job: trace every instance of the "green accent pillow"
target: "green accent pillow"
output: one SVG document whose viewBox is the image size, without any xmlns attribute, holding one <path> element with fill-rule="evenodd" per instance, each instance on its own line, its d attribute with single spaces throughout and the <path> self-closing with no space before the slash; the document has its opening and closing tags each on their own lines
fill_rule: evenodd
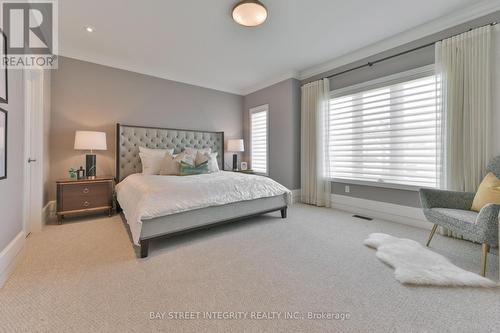
<svg viewBox="0 0 500 333">
<path fill-rule="evenodd" d="M 208 160 L 202 163 L 195 166 L 180 160 L 179 165 L 179 175 L 182 176 L 193 175 L 204 174 L 209 172 L 208 164 Z"/>
</svg>

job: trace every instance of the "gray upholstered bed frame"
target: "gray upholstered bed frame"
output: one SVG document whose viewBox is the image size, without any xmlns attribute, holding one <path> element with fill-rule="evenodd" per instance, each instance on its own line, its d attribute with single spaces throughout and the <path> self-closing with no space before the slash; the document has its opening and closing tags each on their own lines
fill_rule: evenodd
<svg viewBox="0 0 500 333">
<path fill-rule="evenodd" d="M 139 155 L 139 146 L 144 146 L 148 148 L 173 148 L 175 153 L 181 152 L 185 147 L 204 148 L 212 148 L 212 152 L 217 152 L 219 168 L 223 171 L 224 165 L 224 132 L 217 132 L 160 128 L 116 124 L 116 178 L 119 183 L 129 175 L 142 172 L 142 167 Z M 233 203 L 221 206 L 204 208 L 142 221 L 143 222 L 140 240 L 141 250 L 139 255 L 143 258 L 148 256 L 149 242 L 153 239 L 173 236 L 200 229 L 212 227 L 216 225 L 235 221 L 279 210 L 282 218 L 286 218 L 287 206 L 285 195 Z"/>
</svg>

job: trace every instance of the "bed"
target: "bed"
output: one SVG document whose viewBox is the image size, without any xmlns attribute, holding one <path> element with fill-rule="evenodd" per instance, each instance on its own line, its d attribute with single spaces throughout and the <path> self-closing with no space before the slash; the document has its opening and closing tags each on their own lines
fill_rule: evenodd
<svg viewBox="0 0 500 333">
<path fill-rule="evenodd" d="M 217 132 L 147 127 L 117 124 L 116 157 L 117 201 L 129 226 L 134 244 L 140 246 L 140 258 L 148 257 L 150 240 L 172 237 L 181 234 L 280 210 L 282 219 L 287 217 L 287 208 L 291 201 L 291 192 L 281 185 L 266 177 L 225 171 L 210 174 L 187 176 L 173 176 L 143 175 L 141 161 L 139 155 L 139 146 L 157 149 L 174 149 L 174 153 L 178 153 L 189 147 L 198 149 L 211 148 L 213 152 L 217 152 L 217 163 L 222 171 L 224 164 L 224 132 Z"/>
</svg>

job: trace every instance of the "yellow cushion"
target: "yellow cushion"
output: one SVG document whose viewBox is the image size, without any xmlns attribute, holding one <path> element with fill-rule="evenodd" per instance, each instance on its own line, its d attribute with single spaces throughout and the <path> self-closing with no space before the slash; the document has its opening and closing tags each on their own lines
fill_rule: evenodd
<svg viewBox="0 0 500 333">
<path fill-rule="evenodd" d="M 474 198 L 471 210 L 478 212 L 486 205 L 490 203 L 495 203 L 500 204 L 500 181 L 494 174 L 490 172 L 485 177 L 481 183 Z"/>
</svg>

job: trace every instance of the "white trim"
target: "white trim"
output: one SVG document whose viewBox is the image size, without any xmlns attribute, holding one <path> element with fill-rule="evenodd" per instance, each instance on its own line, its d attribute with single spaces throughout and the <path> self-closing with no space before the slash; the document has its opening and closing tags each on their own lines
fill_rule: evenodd
<svg viewBox="0 0 500 333">
<path fill-rule="evenodd" d="M 425 219 L 422 209 L 418 208 L 394 204 L 358 198 L 334 194 L 331 194 L 331 207 L 337 209 L 377 219 L 385 220 L 411 226 L 430 230 L 432 228 L 432 224 Z"/>
<path fill-rule="evenodd" d="M 127 63 L 116 58 L 103 57 L 103 56 L 68 47 L 60 48 L 60 55 L 70 58 L 114 68 L 128 71 L 163 79 L 210 89 L 244 96 L 290 78 L 295 78 L 303 80 L 368 57 L 420 39 L 466 22 L 494 12 L 500 9 L 500 4 L 489 1 L 484 1 L 477 4 L 465 8 L 448 15 L 446 15 L 411 29 L 365 47 L 335 58 L 327 62 L 300 71 L 296 69 L 275 76 L 257 83 L 246 88 L 240 89 L 234 87 L 215 85 L 213 83 L 200 80 L 184 80 L 174 76 L 158 74 L 157 68 L 151 68 L 146 65 L 140 66 L 131 66 Z"/>
<path fill-rule="evenodd" d="M 266 88 L 289 79 L 299 79 L 300 75 L 297 71 L 292 71 L 276 76 L 260 82 L 247 88 L 241 90 L 240 93 L 241 95 L 245 96 Z"/>
<path fill-rule="evenodd" d="M 53 201 L 49 201 L 43 208 L 42 213 L 42 221 L 43 225 L 45 225 L 53 221 L 55 221 L 56 217 L 56 202 L 54 199 Z"/>
<path fill-rule="evenodd" d="M 291 190 L 292 194 L 292 204 L 295 204 L 301 202 L 301 189 L 294 189 L 296 190 Z"/>
<path fill-rule="evenodd" d="M 25 235 L 22 230 L 7 246 L 7 247 L 0 252 L 0 288 L 2 288 L 9 277 L 11 275 L 22 256 L 21 253 L 24 247 L 25 241 L 26 240 Z"/>
<path fill-rule="evenodd" d="M 145 75 L 166 80 L 222 92 L 245 96 L 273 85 L 292 78 L 299 79 L 299 72 L 294 70 L 279 74 L 257 83 L 246 88 L 240 89 L 232 87 L 219 85 L 215 85 L 212 83 L 195 80 L 184 80 L 174 76 L 158 74 L 158 70 L 154 68 L 148 68 L 144 66 L 132 66 L 123 62 L 121 64 L 118 59 L 111 59 L 89 54 L 84 54 L 80 51 L 66 48 L 61 52 L 61 56 L 108 67 Z"/>
<path fill-rule="evenodd" d="M 435 75 L 435 64 L 431 64 L 425 66 L 390 75 L 367 81 L 363 82 L 357 84 L 334 90 L 330 91 L 330 98 L 335 98 L 364 91 L 368 91 L 382 87 L 413 80 L 429 76 Z"/>
<path fill-rule="evenodd" d="M 107 58 L 87 53 L 86 54 L 80 50 L 73 50 L 65 47 L 61 52 L 60 56 L 78 60 L 111 68 L 149 76 L 155 78 L 157 78 L 184 84 L 208 89 L 242 96 L 242 89 L 237 89 L 232 87 L 216 85 L 202 81 L 194 80 L 184 80 L 174 76 L 158 74 L 158 68 L 148 68 L 145 66 L 130 66 L 130 64 L 123 62 L 116 58 Z"/>
<path fill-rule="evenodd" d="M 259 106 L 253 107 L 249 109 L 249 137 L 250 137 L 248 145 L 249 147 L 249 151 L 250 165 L 253 170 L 252 151 L 252 114 L 262 112 L 266 112 L 266 141 L 267 145 L 266 150 L 267 155 L 266 158 L 266 173 L 258 172 L 254 172 L 259 175 L 269 176 L 269 172 L 270 144 L 270 111 L 269 104 L 264 104 Z"/>
<path fill-rule="evenodd" d="M 448 15 L 443 16 L 414 28 L 377 42 L 365 47 L 335 58 L 325 63 L 300 71 L 300 79 L 303 80 L 332 70 L 383 52 L 437 33 L 494 12 L 500 10 L 500 2 L 484 1 L 462 9 Z"/>
<path fill-rule="evenodd" d="M 23 70 L 23 83 L 25 90 L 25 123 L 24 172 L 23 205 L 23 229 L 26 235 L 32 232 L 41 232 L 43 221 L 43 167 L 44 163 L 43 146 L 43 133 L 44 127 L 43 120 L 44 74 L 42 69 L 35 68 Z M 37 162 L 27 163 L 28 159 L 35 159 Z"/>
<path fill-rule="evenodd" d="M 427 77 L 435 77 L 435 66 L 433 64 L 417 68 L 375 79 L 339 89 L 330 91 L 330 101 L 340 97 L 373 91 L 377 89 L 407 82 Z M 377 181 L 361 180 L 350 178 L 347 176 L 342 177 L 333 177 L 329 180 L 336 182 L 383 188 L 390 188 L 411 191 L 417 191 L 426 186 L 422 186 L 399 183 L 392 183 L 389 181 Z"/>
</svg>

